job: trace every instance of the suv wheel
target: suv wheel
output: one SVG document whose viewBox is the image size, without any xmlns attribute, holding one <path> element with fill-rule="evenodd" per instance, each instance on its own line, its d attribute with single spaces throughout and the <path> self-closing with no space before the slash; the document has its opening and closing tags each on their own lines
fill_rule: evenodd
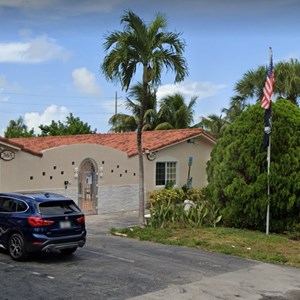
<svg viewBox="0 0 300 300">
<path fill-rule="evenodd" d="M 72 248 L 62 249 L 61 248 L 60 252 L 65 255 L 70 255 L 74 253 L 77 249 L 77 247 Z"/>
<path fill-rule="evenodd" d="M 25 243 L 23 238 L 21 234 L 17 233 L 15 233 L 11 235 L 8 242 L 8 249 L 9 253 L 12 258 L 13 259 L 19 261 L 24 260 L 26 257 L 27 259 L 27 252 L 25 248 Z"/>
</svg>

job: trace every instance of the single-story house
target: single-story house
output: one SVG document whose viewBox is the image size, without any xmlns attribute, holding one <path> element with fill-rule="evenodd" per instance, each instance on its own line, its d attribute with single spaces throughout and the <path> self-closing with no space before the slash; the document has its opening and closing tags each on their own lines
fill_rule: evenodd
<svg viewBox="0 0 300 300">
<path fill-rule="evenodd" d="M 139 187 L 139 170 L 138 155 L 135 132 L 127 133 L 90 134 L 82 135 L 37 137 L 8 139 L 0 136 L 0 192 L 41 191 L 48 191 L 60 193 L 70 197 L 75 200 L 84 212 L 88 214 L 97 214 L 138 209 Z M 143 131 L 143 146 L 145 181 L 145 199 L 155 189 L 163 188 L 170 180 L 179 188 L 191 181 L 193 187 L 201 188 L 207 184 L 206 165 L 216 141 L 213 137 L 200 128 L 188 129 L 153 131 Z"/>
</svg>

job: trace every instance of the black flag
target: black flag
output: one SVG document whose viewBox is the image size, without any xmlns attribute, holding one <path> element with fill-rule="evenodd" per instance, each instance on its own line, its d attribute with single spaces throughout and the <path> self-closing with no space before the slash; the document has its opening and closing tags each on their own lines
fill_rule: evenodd
<svg viewBox="0 0 300 300">
<path fill-rule="evenodd" d="M 266 149 L 269 145 L 269 140 L 271 133 L 271 101 L 270 104 L 269 108 L 265 110 L 265 114 L 264 121 L 265 125 L 264 130 L 263 143 L 263 147 Z"/>
</svg>

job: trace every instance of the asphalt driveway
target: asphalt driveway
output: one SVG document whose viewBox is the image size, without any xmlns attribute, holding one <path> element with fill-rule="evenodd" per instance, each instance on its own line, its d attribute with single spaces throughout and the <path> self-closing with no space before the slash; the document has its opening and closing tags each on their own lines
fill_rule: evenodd
<svg viewBox="0 0 300 300">
<path fill-rule="evenodd" d="M 13 261 L 6 251 L 0 250 L 0 300 L 63 300 L 68 299 L 77 300 L 122 300 L 129 299 L 133 300 L 162 299 L 181 300 L 190 299 L 211 300 L 222 299 L 226 300 L 239 299 L 265 300 L 269 299 L 286 300 L 300 300 L 300 269 L 278 266 L 227 255 L 220 255 L 186 247 L 180 247 L 136 240 L 123 237 L 110 235 L 108 230 L 112 227 L 119 227 L 130 226 L 138 224 L 137 212 L 94 216 L 86 216 L 88 234 L 86 246 L 77 250 L 75 254 L 67 257 L 58 252 L 52 253 L 36 254 L 26 261 L 22 262 Z"/>
<path fill-rule="evenodd" d="M 170 253 L 169 256 L 165 256 L 164 260 L 167 264 L 162 267 L 162 263 L 158 261 L 158 257 L 155 258 L 158 262 L 157 268 L 153 267 L 154 263 L 149 264 L 149 276 L 154 278 L 160 276 L 162 281 L 164 272 L 167 279 L 164 286 L 158 284 L 156 289 L 154 285 L 150 290 L 145 289 L 145 293 L 127 299 L 141 300 L 170 299 L 174 300 L 191 299 L 201 299 L 205 300 L 224 299 L 230 300 L 235 299 L 268 300 L 266 299 L 283 300 L 300 300 L 300 269 L 263 263 L 251 260 L 242 259 L 229 256 L 203 252 L 195 249 L 191 249 L 184 247 L 177 247 L 164 245 L 150 244 L 155 247 L 149 252 L 146 250 L 151 248 L 149 243 L 127 239 L 128 243 L 132 245 L 131 252 L 121 248 L 119 253 L 123 260 L 135 261 L 135 255 L 134 251 L 144 251 L 146 259 L 156 255 Z M 97 241 L 99 236 L 108 235 L 111 227 L 117 228 L 136 225 L 138 224 L 138 212 L 123 212 L 113 214 L 89 216 L 86 217 L 87 226 L 89 234 L 88 245 L 91 245 Z M 172 267 L 172 263 L 175 258 L 178 260 L 186 260 L 185 265 L 179 264 Z M 192 272 L 188 272 L 190 262 L 193 267 Z M 122 237 L 115 237 L 115 239 L 126 239 Z"/>
</svg>

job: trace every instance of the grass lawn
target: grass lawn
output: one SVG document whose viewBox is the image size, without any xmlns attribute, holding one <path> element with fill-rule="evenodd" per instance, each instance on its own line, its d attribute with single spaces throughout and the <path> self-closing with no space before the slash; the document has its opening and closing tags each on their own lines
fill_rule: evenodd
<svg viewBox="0 0 300 300">
<path fill-rule="evenodd" d="M 289 239 L 286 235 L 271 234 L 267 235 L 261 232 L 220 227 L 214 228 L 181 228 L 177 227 L 161 228 L 152 228 L 147 226 L 143 228 L 137 227 L 124 228 L 120 229 L 114 228 L 110 229 L 112 234 L 124 236 L 137 239 L 151 241 L 159 243 L 197 248 L 202 250 L 219 253 L 228 254 L 275 264 L 281 264 L 300 268 L 300 241 L 296 241 Z"/>
</svg>

